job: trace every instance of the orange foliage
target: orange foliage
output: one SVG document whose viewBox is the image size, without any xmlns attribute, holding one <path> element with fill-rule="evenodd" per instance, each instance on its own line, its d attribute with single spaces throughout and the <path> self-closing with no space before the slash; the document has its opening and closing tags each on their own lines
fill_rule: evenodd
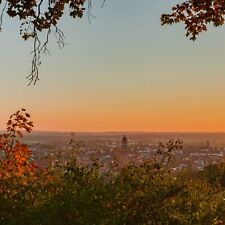
<svg viewBox="0 0 225 225">
<path fill-rule="evenodd" d="M 32 132 L 33 123 L 30 119 L 30 115 L 26 111 L 25 109 L 21 109 L 15 113 L 10 116 L 10 120 L 7 123 L 7 132 L 0 135 L 0 152 L 4 153 L 0 159 L 0 179 L 4 179 L 13 176 L 25 176 L 34 174 L 37 167 L 34 162 L 31 162 L 31 152 L 27 146 L 21 143 L 19 139 L 23 137 L 23 131 L 28 132 Z"/>
</svg>

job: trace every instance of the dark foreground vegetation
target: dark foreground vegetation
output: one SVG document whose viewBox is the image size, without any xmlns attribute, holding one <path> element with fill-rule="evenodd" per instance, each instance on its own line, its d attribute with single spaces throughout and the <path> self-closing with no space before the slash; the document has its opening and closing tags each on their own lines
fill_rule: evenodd
<svg viewBox="0 0 225 225">
<path fill-rule="evenodd" d="M 199 225 L 225 224 L 225 164 L 208 166 L 202 172 L 194 173 L 189 171 L 171 172 L 169 166 L 173 152 L 181 149 L 182 145 L 181 141 L 169 141 L 165 146 L 160 144 L 156 157 L 151 161 L 136 165 L 129 165 L 122 168 L 114 162 L 107 170 L 95 160 L 91 166 L 80 166 L 77 162 L 77 156 L 76 152 L 79 147 L 75 141 L 71 141 L 71 160 L 63 165 L 59 161 L 47 169 L 39 168 L 31 159 L 31 153 L 27 146 L 22 144 L 22 130 L 30 132 L 33 125 L 29 119 L 30 115 L 23 109 L 11 116 L 7 124 L 7 133 L 0 135 L 0 150 L 1 155 L 0 166 L 0 225 L 7 225 L 101 225 L 125 224 L 130 225 L 146 224 L 163 225 L 169 224 L 174 225 Z"/>
</svg>

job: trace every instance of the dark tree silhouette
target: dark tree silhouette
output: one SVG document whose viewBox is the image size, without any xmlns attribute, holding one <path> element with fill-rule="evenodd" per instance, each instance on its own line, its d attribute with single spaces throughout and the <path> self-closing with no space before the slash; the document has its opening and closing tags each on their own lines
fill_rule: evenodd
<svg viewBox="0 0 225 225">
<path fill-rule="evenodd" d="M 207 25 L 211 23 L 215 26 L 220 26 L 224 24 L 225 8 L 225 0 L 187 0 L 180 4 L 178 4 L 172 8 L 172 14 L 162 14 L 161 19 L 162 25 L 166 24 L 183 23 L 185 24 L 186 34 L 187 37 L 194 41 L 198 35 L 202 32 L 207 30 Z"/>
<path fill-rule="evenodd" d="M 49 35 L 54 32 L 59 47 L 64 47 L 64 35 L 62 30 L 57 26 L 60 20 L 65 12 L 65 8 L 69 8 L 69 16 L 76 18 L 82 18 L 85 8 L 83 7 L 85 0 L 0 0 L 0 6 L 2 9 L 0 16 L 0 30 L 2 30 L 3 20 L 5 14 L 11 17 L 15 17 L 21 21 L 20 30 L 21 37 L 25 40 L 32 39 L 33 41 L 33 49 L 32 53 L 33 55 L 31 73 L 28 75 L 29 83 L 36 83 L 39 78 L 39 72 L 38 68 L 41 63 L 40 59 L 41 53 L 47 53 L 48 49 Z M 40 33 L 44 33 L 46 37 L 43 42 L 40 37 Z"/>
</svg>

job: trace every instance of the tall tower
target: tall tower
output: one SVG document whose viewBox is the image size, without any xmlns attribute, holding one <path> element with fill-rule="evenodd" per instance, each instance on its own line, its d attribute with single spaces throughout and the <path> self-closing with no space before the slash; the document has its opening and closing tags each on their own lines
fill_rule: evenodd
<svg viewBox="0 0 225 225">
<path fill-rule="evenodd" d="M 122 141 L 122 147 L 125 148 L 127 147 L 128 143 L 128 141 L 126 135 L 124 134 Z"/>
<path fill-rule="evenodd" d="M 210 144 L 209 140 L 207 140 L 206 145 L 207 149 L 210 149 Z"/>
</svg>

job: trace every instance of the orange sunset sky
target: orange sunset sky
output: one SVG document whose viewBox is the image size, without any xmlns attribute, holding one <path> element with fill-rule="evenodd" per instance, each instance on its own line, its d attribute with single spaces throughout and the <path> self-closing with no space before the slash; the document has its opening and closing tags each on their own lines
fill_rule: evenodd
<svg viewBox="0 0 225 225">
<path fill-rule="evenodd" d="M 31 43 L 24 43 L 19 37 L 18 27 L 13 20 L 5 20 L 5 29 L 0 35 L 0 60 L 1 64 L 0 79 L 0 100 L 1 104 L 0 121 L 0 129 L 4 129 L 7 120 L 11 114 L 22 107 L 26 108 L 31 115 L 35 125 L 35 130 L 74 131 L 202 131 L 210 132 L 225 131 L 225 28 L 210 28 L 208 32 L 201 35 L 195 43 L 185 37 L 184 26 L 162 27 L 160 23 L 160 15 L 169 11 L 172 6 L 178 1 L 166 1 L 162 0 L 154 1 L 144 0 L 139 5 L 136 0 L 108 1 L 102 10 L 100 2 L 95 4 L 92 12 L 95 16 L 89 25 L 87 16 L 76 21 L 68 18 L 63 19 L 61 25 L 66 36 L 67 45 L 60 51 L 52 38 L 49 48 L 52 55 L 43 57 L 43 61 L 40 71 L 40 80 L 36 86 L 28 86 L 25 77 L 29 72 L 31 57 Z"/>
</svg>

